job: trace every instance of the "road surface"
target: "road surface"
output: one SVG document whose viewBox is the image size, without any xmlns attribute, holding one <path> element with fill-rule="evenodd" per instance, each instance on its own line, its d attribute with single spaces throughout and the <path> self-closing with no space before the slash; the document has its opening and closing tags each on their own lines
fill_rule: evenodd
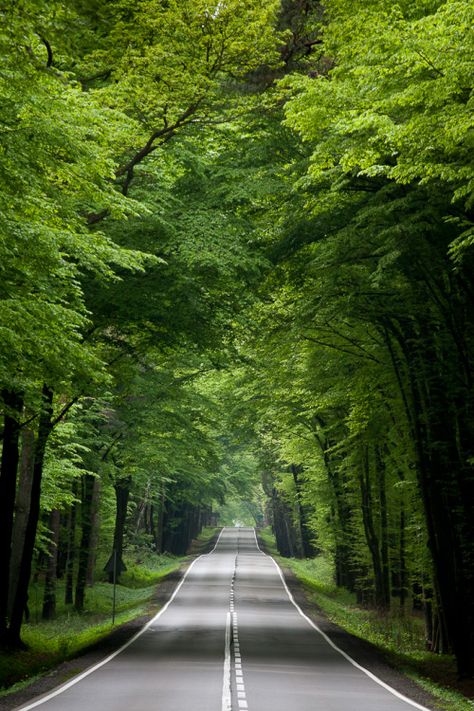
<svg viewBox="0 0 474 711">
<path fill-rule="evenodd" d="M 226 528 L 222 531 L 214 551 L 195 560 L 169 602 L 141 633 L 106 660 L 82 673 L 58 689 L 21 707 L 25 711 L 36 708 L 46 711 L 208 711 L 295 711 L 406 711 L 426 708 L 405 698 L 358 666 L 335 647 L 303 614 L 292 600 L 274 561 L 259 550 L 253 529 Z"/>
</svg>

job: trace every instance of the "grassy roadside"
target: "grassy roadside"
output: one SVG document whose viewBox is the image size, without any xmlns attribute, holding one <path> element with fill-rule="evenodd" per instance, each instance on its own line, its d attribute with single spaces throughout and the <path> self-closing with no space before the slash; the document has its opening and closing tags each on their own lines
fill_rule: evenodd
<svg viewBox="0 0 474 711">
<path fill-rule="evenodd" d="M 0 653 L 0 696 L 4 696 L 30 683 L 33 679 L 63 662 L 76 656 L 106 637 L 120 626 L 144 615 L 159 611 L 153 601 L 157 587 L 164 579 L 179 568 L 190 556 L 178 557 L 154 554 L 150 552 L 126 558 L 127 570 L 122 576 L 116 591 L 116 612 L 115 625 L 112 625 L 112 586 L 105 582 L 98 582 L 86 591 L 86 608 L 82 614 L 78 614 L 69 606 L 64 605 L 64 583 L 58 581 L 57 592 L 58 607 L 56 619 L 51 621 L 41 621 L 42 586 L 33 584 L 30 588 L 29 600 L 30 606 L 30 622 L 23 627 L 22 638 L 29 649 L 12 653 Z M 192 547 L 192 552 L 199 554 L 215 535 L 217 529 L 207 527 L 200 535 Z"/>
<path fill-rule="evenodd" d="M 397 668 L 438 699 L 438 703 L 448 711 L 474 711 L 474 701 L 459 691 L 453 657 L 433 654 L 425 650 L 423 620 L 414 616 L 407 615 L 405 619 L 394 613 L 383 615 L 375 610 L 364 608 L 357 605 L 354 595 L 343 589 L 336 587 L 333 580 L 333 571 L 331 562 L 322 556 L 312 559 L 303 560 L 283 558 L 277 554 L 274 538 L 269 528 L 258 532 L 260 539 L 264 542 L 267 552 L 274 556 L 281 566 L 291 569 L 306 590 L 308 599 L 316 604 L 330 620 L 355 636 L 368 641 L 378 648 L 389 663 Z M 467 686 L 461 689 L 470 696 L 474 689 Z"/>
</svg>

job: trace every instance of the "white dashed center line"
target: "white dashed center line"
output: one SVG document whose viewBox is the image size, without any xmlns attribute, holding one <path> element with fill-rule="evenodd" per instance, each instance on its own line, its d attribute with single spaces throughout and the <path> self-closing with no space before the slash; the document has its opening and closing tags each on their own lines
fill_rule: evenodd
<svg viewBox="0 0 474 711">
<path fill-rule="evenodd" d="M 232 615 L 233 647 L 235 686 L 237 693 L 237 697 L 238 709 L 248 709 L 248 704 L 246 698 L 246 694 L 242 666 L 242 660 L 240 650 L 238 619 L 238 614 L 235 609 L 234 599 L 235 595 L 234 587 L 237 569 L 237 555 L 236 557 L 234 572 L 232 579 L 231 590 L 231 611 Z"/>
<path fill-rule="evenodd" d="M 231 614 L 229 611 L 226 617 L 225 640 L 225 652 L 223 676 L 222 705 L 222 711 L 232 711 L 231 694 L 231 685 L 230 681 L 231 675 Z"/>
<path fill-rule="evenodd" d="M 242 660 L 240 650 L 238 620 L 238 615 L 235 609 L 235 592 L 234 588 L 237 570 L 238 553 L 235 557 L 234 566 L 231 580 L 229 610 L 226 619 L 225 648 L 224 671 L 222 702 L 222 711 L 232 711 L 231 673 L 232 657 L 233 651 L 234 671 L 234 680 L 237 696 L 238 711 L 242 709 L 248 709 L 248 704 L 246 698 L 246 694 L 242 668 Z M 234 704 L 234 710 L 237 711 L 237 709 Z"/>
<path fill-rule="evenodd" d="M 226 619 L 225 644 L 224 667 L 224 678 L 222 686 L 222 711 L 240 711 L 240 709 L 248 709 L 247 696 L 245 692 L 244 675 L 242 669 L 242 658 L 240 653 L 239 632 L 239 625 L 238 616 L 235 607 L 235 579 L 237 574 L 238 540 L 237 541 L 237 554 L 234 561 L 234 567 L 230 584 L 229 609 Z M 232 704 L 232 685 L 231 681 L 232 673 L 232 651 L 234 660 L 234 682 L 237 693 L 237 700 L 238 707 Z"/>
</svg>

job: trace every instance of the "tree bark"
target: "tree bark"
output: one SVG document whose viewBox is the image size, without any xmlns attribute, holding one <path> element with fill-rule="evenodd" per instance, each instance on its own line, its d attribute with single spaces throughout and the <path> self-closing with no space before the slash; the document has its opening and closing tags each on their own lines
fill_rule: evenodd
<svg viewBox="0 0 474 711">
<path fill-rule="evenodd" d="M 272 523 L 278 551 L 283 557 L 295 557 L 296 537 L 293 525 L 291 519 L 291 514 L 285 501 L 280 496 L 276 488 L 272 488 Z"/>
<path fill-rule="evenodd" d="M 309 558 L 314 556 L 316 552 L 314 547 L 311 541 L 308 522 L 307 510 L 302 500 L 302 488 L 301 475 L 304 468 L 300 466 L 292 465 L 290 466 L 295 486 L 298 517 L 300 528 L 301 544 L 303 557 Z"/>
<path fill-rule="evenodd" d="M 376 445 L 375 450 L 375 462 L 377 478 L 377 482 L 380 510 L 380 552 L 382 571 L 381 569 L 382 577 L 381 581 L 382 589 L 382 596 L 384 603 L 384 607 L 390 608 L 390 573 L 389 552 L 388 529 L 388 516 L 386 486 L 386 476 L 385 463 L 380 452 L 380 448 Z"/>
<path fill-rule="evenodd" d="M 4 643 L 7 630 L 8 604 L 10 577 L 11 550 L 17 473 L 19 458 L 20 419 L 23 406 L 23 398 L 21 394 L 10 390 L 3 390 L 1 395 L 5 406 L 3 438 L 0 477 L 0 569 L 2 573 L 2 582 L 0 586 L 0 644 Z"/>
<path fill-rule="evenodd" d="M 91 513 L 95 476 L 91 474 L 85 474 L 82 479 L 81 514 L 81 527 L 82 531 L 79 549 L 74 607 L 79 612 L 84 611 L 85 597 L 85 591 L 90 553 L 92 528 Z"/>
<path fill-rule="evenodd" d="M 326 472 L 335 502 L 334 520 L 335 538 L 335 561 L 336 585 L 345 587 L 352 592 L 355 592 L 356 584 L 355 566 L 351 560 L 351 553 L 352 547 L 350 530 L 351 526 L 352 510 L 347 498 L 345 483 L 336 463 L 334 463 L 328 453 L 331 447 L 331 443 L 318 428 L 324 428 L 326 424 L 321 417 L 315 417 L 313 423 L 313 432 L 324 462 Z"/>
<path fill-rule="evenodd" d="M 145 529 L 147 534 L 153 537 L 155 529 L 154 518 L 154 505 L 151 501 L 147 508 L 146 518 L 145 523 Z"/>
<path fill-rule="evenodd" d="M 40 510 L 40 500 L 44 458 L 48 438 L 52 430 L 53 400 L 53 390 L 44 384 L 42 391 L 42 410 L 40 416 L 37 436 L 36 440 L 30 503 L 28 520 L 25 533 L 25 537 L 16 593 L 13 605 L 8 634 L 8 643 L 13 647 L 17 648 L 23 646 L 20 635 L 24 612 L 27 605 L 29 585 L 36 534 Z"/>
<path fill-rule="evenodd" d="M 449 641 L 456 658 L 460 677 L 469 678 L 474 675 L 474 594 L 473 533 L 472 488 L 473 484 L 472 465 L 464 463 L 469 459 L 466 449 L 461 461 L 459 447 L 466 435 L 461 436 L 459 425 L 453 411 L 455 407 L 449 396 L 451 387 L 439 362 L 439 349 L 433 341 L 435 330 L 427 323 L 418 324 L 404 323 L 404 330 L 394 329 L 406 361 L 412 395 L 418 482 L 423 501 L 428 531 L 428 541 L 433 560 L 436 593 L 439 601 L 438 614 L 441 631 L 446 630 Z M 466 403 L 471 397 L 465 393 Z"/>
<path fill-rule="evenodd" d="M 60 512 L 56 509 L 51 512 L 49 522 L 49 526 L 51 538 L 49 546 L 44 591 L 42 614 L 42 620 L 48 620 L 53 619 L 56 614 L 56 589 L 57 571 L 58 547 L 60 528 Z"/>
<path fill-rule="evenodd" d="M 8 615 L 10 618 L 16 592 L 27 523 L 29 514 L 34 461 L 35 439 L 34 431 L 29 428 L 23 428 L 21 435 L 21 457 L 19 471 L 19 477 L 15 502 L 15 515 L 13 529 L 10 566 L 9 587 Z"/>
<path fill-rule="evenodd" d="M 157 518 L 155 530 L 155 548 L 158 553 L 163 553 L 164 522 L 166 501 L 165 496 L 165 486 L 162 482 L 161 487 L 159 502 L 159 507 L 157 513 Z"/>
<path fill-rule="evenodd" d="M 114 583 L 114 578 L 113 564 L 115 556 L 116 574 L 117 580 L 126 569 L 126 566 L 123 560 L 123 543 L 128 503 L 130 493 L 131 479 L 132 478 L 128 477 L 123 479 L 119 479 L 114 486 L 116 497 L 116 512 L 114 533 L 113 546 L 110 558 L 105 567 L 108 574 L 109 583 Z"/>
<path fill-rule="evenodd" d="M 75 500 L 71 506 L 68 517 L 67 532 L 67 547 L 65 573 L 66 580 L 65 583 L 65 604 L 73 604 L 74 574 L 74 564 L 76 556 L 76 547 L 75 543 L 76 539 L 76 525 L 78 504 Z M 74 481 L 72 491 L 75 497 L 77 494 L 77 485 Z"/>
<path fill-rule="evenodd" d="M 379 541 L 375 529 L 373 518 L 373 507 L 370 477 L 370 469 L 369 448 L 365 444 L 363 448 L 362 465 L 359 475 L 359 480 L 361 492 L 361 501 L 364 532 L 367 544 L 370 552 L 374 577 L 375 599 L 376 606 L 381 609 L 388 609 L 390 601 L 386 596 L 386 592 L 383 579 L 383 567 Z"/>
<path fill-rule="evenodd" d="M 407 577 L 406 554 L 406 520 L 404 502 L 402 501 L 401 503 L 399 525 L 399 554 L 398 558 L 399 572 L 399 597 L 401 610 L 404 611 L 407 594 Z"/>
<path fill-rule="evenodd" d="M 91 528 L 90 535 L 90 552 L 88 557 L 88 561 L 86 577 L 86 585 L 91 587 L 94 583 L 94 575 L 97 552 L 97 547 L 99 536 L 99 513 L 100 493 L 101 483 L 99 478 L 95 476 L 92 488 L 92 495 L 90 507 L 90 524 Z"/>
</svg>

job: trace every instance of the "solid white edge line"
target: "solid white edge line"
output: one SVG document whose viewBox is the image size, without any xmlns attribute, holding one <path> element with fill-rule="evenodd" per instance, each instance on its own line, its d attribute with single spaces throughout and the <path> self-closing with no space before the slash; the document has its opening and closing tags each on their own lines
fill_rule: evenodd
<svg viewBox="0 0 474 711">
<path fill-rule="evenodd" d="M 231 613 L 227 612 L 226 618 L 225 637 L 225 651 L 224 660 L 223 677 L 222 700 L 222 711 L 231 711 Z"/>
<path fill-rule="evenodd" d="M 150 620 L 129 640 L 117 650 L 101 661 L 87 669 L 70 681 L 57 688 L 52 692 L 25 706 L 18 707 L 13 711 L 27 711 L 43 704 L 62 693 L 112 660 L 127 648 L 139 637 L 165 612 L 176 596 L 186 579 L 189 573 L 197 562 L 202 558 L 212 554 L 216 549 L 223 532 L 225 528 L 222 528 L 213 549 L 207 553 L 199 556 L 190 564 L 169 600 L 157 614 Z"/>
<path fill-rule="evenodd" d="M 294 605 L 298 612 L 308 623 L 312 627 L 323 637 L 328 644 L 354 666 L 365 674 L 376 683 L 381 686 L 395 696 L 413 707 L 422 711 L 433 711 L 421 705 L 407 697 L 386 683 L 370 671 L 358 663 L 349 655 L 337 646 L 301 609 L 294 599 L 287 585 L 280 567 L 273 557 L 265 553 L 261 549 L 258 542 L 255 528 L 253 529 L 256 545 L 258 550 L 272 561 L 278 572 L 283 585 L 291 603 Z"/>
</svg>

